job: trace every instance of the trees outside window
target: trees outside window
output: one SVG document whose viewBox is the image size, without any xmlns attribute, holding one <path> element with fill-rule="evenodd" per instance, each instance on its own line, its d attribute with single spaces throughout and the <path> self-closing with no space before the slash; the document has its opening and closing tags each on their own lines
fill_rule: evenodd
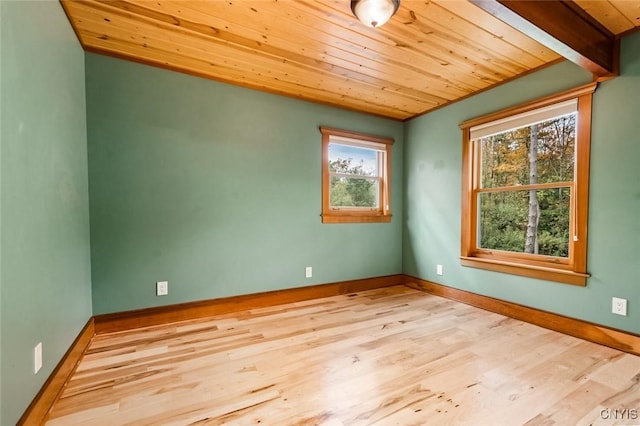
<svg viewBox="0 0 640 426">
<path fill-rule="evenodd" d="M 586 234 L 591 102 L 595 83 L 577 89 L 463 123 L 463 207 L 461 257 L 462 265 L 581 285 L 586 285 Z"/>
<path fill-rule="evenodd" d="M 481 248 L 563 257 L 568 258 L 571 190 L 574 186 L 575 139 L 576 111 L 566 115 L 482 138 L 478 142 L 482 161 L 481 166 L 480 209 L 480 244 Z M 529 189 L 523 190 L 523 185 Z"/>
<path fill-rule="evenodd" d="M 389 222 L 391 218 L 390 205 L 390 162 L 392 139 L 321 127 L 323 146 L 323 223 Z"/>
</svg>

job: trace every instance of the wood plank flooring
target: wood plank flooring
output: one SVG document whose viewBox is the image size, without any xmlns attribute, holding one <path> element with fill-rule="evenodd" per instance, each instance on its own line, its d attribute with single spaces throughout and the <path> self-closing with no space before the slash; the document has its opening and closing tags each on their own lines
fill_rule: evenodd
<svg viewBox="0 0 640 426">
<path fill-rule="evenodd" d="M 618 351 L 409 288 L 399 286 L 248 311 L 205 319 L 96 336 L 49 418 L 47 425 L 326 425 L 614 425 L 640 424 L 640 357 Z"/>
</svg>

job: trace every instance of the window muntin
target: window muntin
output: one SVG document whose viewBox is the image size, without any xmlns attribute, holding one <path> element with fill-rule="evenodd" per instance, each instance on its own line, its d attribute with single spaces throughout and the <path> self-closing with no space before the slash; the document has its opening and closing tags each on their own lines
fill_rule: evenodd
<svg viewBox="0 0 640 426">
<path fill-rule="evenodd" d="M 461 259 L 462 265 L 581 285 L 586 285 L 586 232 L 591 104 L 595 83 L 560 94 L 463 123 L 463 185 Z"/>
<path fill-rule="evenodd" d="M 340 130 L 321 127 L 323 138 L 323 223 L 360 222 L 389 222 L 391 216 L 390 211 L 389 170 L 392 139 L 378 137 Z"/>
</svg>

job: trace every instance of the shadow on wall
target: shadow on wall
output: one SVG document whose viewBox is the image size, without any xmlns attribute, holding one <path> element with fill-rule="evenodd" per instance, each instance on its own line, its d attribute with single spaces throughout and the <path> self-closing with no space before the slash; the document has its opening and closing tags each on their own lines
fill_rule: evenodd
<svg viewBox="0 0 640 426">
<path fill-rule="evenodd" d="M 442 264 L 449 268 L 457 267 L 459 254 L 456 246 L 449 243 L 453 241 L 459 241 L 460 219 L 459 215 L 460 207 L 460 198 L 457 171 L 457 165 L 449 164 L 444 159 L 436 159 L 432 161 L 420 161 L 413 167 L 416 171 L 406 180 L 406 207 L 403 255 L 403 264 L 405 273 L 419 277 L 436 281 L 436 264 Z"/>
</svg>

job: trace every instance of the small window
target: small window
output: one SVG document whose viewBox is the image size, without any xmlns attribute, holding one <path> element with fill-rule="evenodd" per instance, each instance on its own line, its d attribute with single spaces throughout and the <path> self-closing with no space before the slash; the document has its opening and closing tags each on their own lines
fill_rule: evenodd
<svg viewBox="0 0 640 426">
<path fill-rule="evenodd" d="M 579 285 L 586 285 L 586 254 L 590 129 L 592 94 L 597 85 L 591 84 L 577 89 L 463 123 L 463 194 L 461 259 L 463 265 Z"/>
<path fill-rule="evenodd" d="M 390 222 L 391 219 L 390 204 L 390 163 L 392 139 L 361 134 L 353 132 L 321 127 L 323 146 L 323 198 L 322 223 Z"/>
</svg>

